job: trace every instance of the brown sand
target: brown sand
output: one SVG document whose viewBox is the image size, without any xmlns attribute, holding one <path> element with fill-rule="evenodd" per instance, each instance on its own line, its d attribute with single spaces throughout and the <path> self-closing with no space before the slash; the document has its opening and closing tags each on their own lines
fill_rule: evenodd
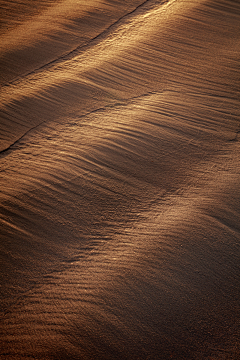
<svg viewBox="0 0 240 360">
<path fill-rule="evenodd" d="M 240 359 L 239 297 L 240 181 L 239 53 L 240 45 L 240 2 L 232 0 L 112 1 L 35 1 L 35 7 L 27 0 L 10 2 L 1 0 L 2 18 L 0 52 L 1 84 L 0 134 L 1 140 L 1 203 L 1 334 L 0 359 L 7 359 L 225 359 Z"/>
</svg>

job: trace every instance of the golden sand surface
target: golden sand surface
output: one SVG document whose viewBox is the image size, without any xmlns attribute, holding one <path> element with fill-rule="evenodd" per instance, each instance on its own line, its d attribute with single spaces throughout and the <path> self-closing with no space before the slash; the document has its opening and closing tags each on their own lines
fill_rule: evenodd
<svg viewBox="0 0 240 360">
<path fill-rule="evenodd" d="M 0 359 L 15 360 L 33 359 L 44 360 L 136 359 L 236 360 L 240 358 L 239 290 L 240 236 L 240 101 L 239 93 L 240 2 L 232 0 L 157 0 L 137 1 L 101 0 L 79 1 L 75 0 L 13 1 L 0 0 L 1 21 L 0 34 L 0 254 L 1 267 Z"/>
</svg>

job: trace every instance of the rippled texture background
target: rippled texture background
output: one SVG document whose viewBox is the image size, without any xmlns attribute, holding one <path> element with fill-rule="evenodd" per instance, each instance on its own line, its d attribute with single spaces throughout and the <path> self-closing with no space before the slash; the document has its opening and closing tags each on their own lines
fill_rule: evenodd
<svg viewBox="0 0 240 360">
<path fill-rule="evenodd" d="M 239 61 L 240 39 L 240 2 L 236 0 L 125 0 L 11 0 L 0 0 L 0 207 L 1 257 L 0 358 L 12 360 L 36 359 L 40 360 L 151 359 L 223 360 L 240 358 L 240 250 L 240 75 Z"/>
</svg>

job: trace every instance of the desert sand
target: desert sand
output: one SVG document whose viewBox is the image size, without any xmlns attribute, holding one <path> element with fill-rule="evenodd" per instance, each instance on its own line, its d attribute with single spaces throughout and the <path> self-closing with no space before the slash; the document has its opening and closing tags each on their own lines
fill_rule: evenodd
<svg viewBox="0 0 240 360">
<path fill-rule="evenodd" d="M 240 359 L 240 141 L 240 75 L 239 61 L 240 39 L 240 2 L 232 0 L 176 0 L 162 1 L 76 0 L 12 1 L 0 0 L 1 21 L 0 32 L 0 247 L 1 265 L 0 358 L 10 360 L 38 359 L 45 360 L 113 360 L 178 359 L 195 360 Z"/>
</svg>

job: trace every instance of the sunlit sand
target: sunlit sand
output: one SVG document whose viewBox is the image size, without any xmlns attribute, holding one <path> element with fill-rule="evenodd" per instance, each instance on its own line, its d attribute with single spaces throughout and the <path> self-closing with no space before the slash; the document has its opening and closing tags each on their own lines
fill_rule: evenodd
<svg viewBox="0 0 240 360">
<path fill-rule="evenodd" d="M 0 359 L 139 359 L 240 359 L 239 301 L 240 181 L 240 122 L 239 79 L 240 3 L 231 0 L 167 1 L 92 1 L 36 1 L 20 0 L 12 2 L 0 0 L 1 9 L 0 46 L 0 135 L 1 311 Z"/>
</svg>

